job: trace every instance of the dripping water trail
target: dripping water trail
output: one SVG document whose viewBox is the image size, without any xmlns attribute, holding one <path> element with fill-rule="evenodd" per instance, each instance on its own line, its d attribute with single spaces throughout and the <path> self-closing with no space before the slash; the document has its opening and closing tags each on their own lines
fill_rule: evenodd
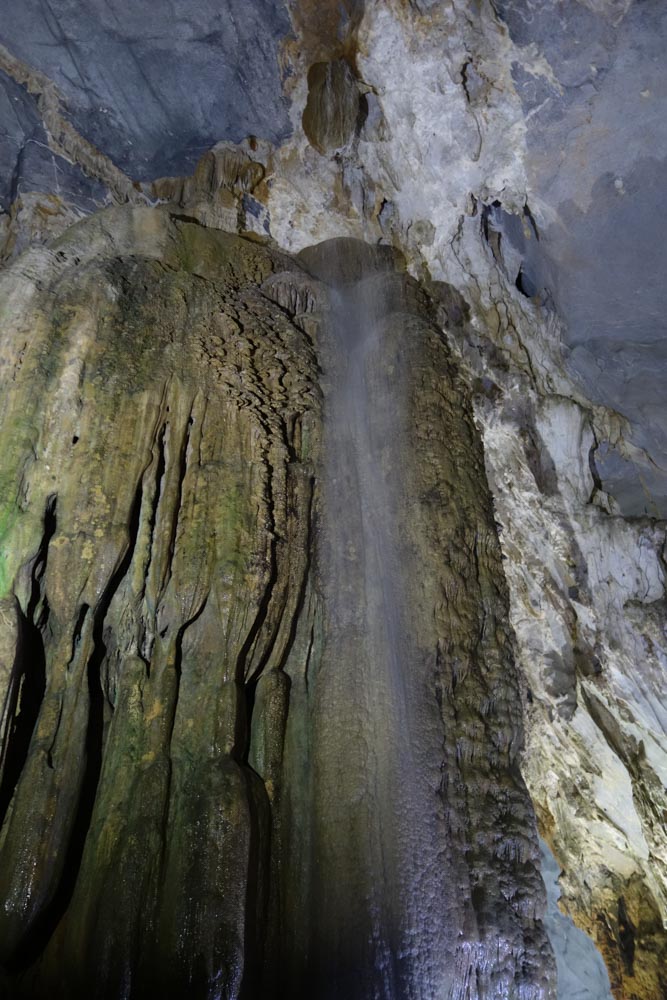
<svg viewBox="0 0 667 1000">
<path fill-rule="evenodd" d="M 322 993 L 323 1000 L 345 995 L 351 1000 L 413 1000 L 442 995 L 447 976 L 448 930 L 442 917 L 451 887 L 447 886 L 442 847 L 446 837 L 444 815 L 435 791 L 439 787 L 442 746 L 441 716 L 432 689 L 432 666 L 417 634 L 409 590 L 423 570 L 414 553 L 414 531 L 410 519 L 418 503 L 411 450 L 417 440 L 410 429 L 412 363 L 420 363 L 423 325 L 411 300 L 408 279 L 394 271 L 372 267 L 347 284 L 342 280 L 332 291 L 329 368 L 324 427 L 325 468 L 323 486 L 325 518 L 320 560 L 326 618 L 324 662 L 317 679 L 319 705 L 318 782 L 328 791 L 318 805 L 321 833 L 315 893 L 324 912 L 319 977 L 337 977 Z M 326 939 L 336 942 L 336 964 L 326 956 Z"/>
<path fill-rule="evenodd" d="M 324 697 L 339 732 L 326 737 L 347 764 L 342 773 L 335 763 L 325 781 L 337 789 L 336 815 L 327 819 L 339 828 L 348 827 L 354 835 L 332 846 L 333 864 L 343 874 L 334 894 L 332 921 L 342 923 L 348 902 L 354 911 L 355 936 L 367 944 L 357 947 L 346 930 L 340 934 L 341 964 L 349 968 L 349 981 L 338 983 L 338 989 L 352 989 L 355 997 L 375 993 L 391 1000 L 408 997 L 401 984 L 404 974 L 400 967 L 407 912 L 405 851 L 398 817 L 410 805 L 400 787 L 413 780 L 414 769 L 410 741 L 411 724 L 404 674 L 413 659 L 407 637 L 406 614 L 402 593 L 398 531 L 399 499 L 395 479 L 401 456 L 403 407 L 401 373 L 393 370 L 385 332 L 390 321 L 388 311 L 403 280 L 391 273 L 374 273 L 353 284 L 339 284 L 332 294 L 332 380 L 325 425 L 327 533 L 325 579 L 330 672 Z"/>
</svg>

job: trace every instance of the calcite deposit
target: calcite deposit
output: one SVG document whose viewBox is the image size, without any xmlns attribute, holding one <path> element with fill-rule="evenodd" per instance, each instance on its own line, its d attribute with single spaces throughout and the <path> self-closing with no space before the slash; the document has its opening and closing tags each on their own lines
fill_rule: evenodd
<svg viewBox="0 0 667 1000">
<path fill-rule="evenodd" d="M 665 10 L 652 0 L 501 0 L 173 1 L 167 14 L 121 0 L 26 0 L 2 12 L 0 52 L 0 987 L 11 997 L 358 997 L 362 1000 L 660 1000 L 667 995 L 667 667 L 664 288 L 656 261 L 665 219 Z M 549 909 L 545 920 L 537 832 L 545 840 Z"/>
<path fill-rule="evenodd" d="M 0 869 L 2 960 L 18 996 L 196 996 L 287 995 L 404 997 L 455 991 L 459 976 L 486 992 L 548 997 L 552 961 L 540 917 L 543 907 L 534 818 L 518 764 L 522 735 L 519 683 L 511 655 L 506 592 L 478 432 L 431 302 L 409 277 L 370 266 L 378 311 L 340 341 L 336 298 L 359 286 L 335 278 L 338 258 L 349 269 L 366 244 L 325 247 L 296 261 L 247 240 L 201 226 L 165 209 L 112 209 L 74 228 L 48 249 L 31 250 L 4 274 L 3 424 L 13 436 L 3 455 L 3 811 Z M 347 364 L 374 387 L 359 425 L 347 407 L 360 404 Z M 346 446 L 340 403 L 354 435 L 369 426 L 376 437 Z M 382 523 L 369 537 L 369 517 Z"/>
<path fill-rule="evenodd" d="M 29 253 L 4 280 L 3 421 L 14 429 L 12 445 L 3 451 L 3 606 L 9 632 L 3 645 L 4 761 L 2 842 L 2 961 L 9 969 L 23 971 L 45 950 L 36 984 L 28 977 L 27 996 L 120 995 L 192 988 L 204 996 L 224 974 L 226 995 L 236 996 L 267 897 L 271 777 L 281 754 L 288 678 L 282 672 L 293 642 L 294 619 L 306 585 L 318 395 L 312 340 L 260 287 L 283 264 L 277 256 L 234 237 L 145 209 L 113 211 L 81 225 L 50 250 Z M 260 754 L 266 786 L 247 761 Z"/>
</svg>

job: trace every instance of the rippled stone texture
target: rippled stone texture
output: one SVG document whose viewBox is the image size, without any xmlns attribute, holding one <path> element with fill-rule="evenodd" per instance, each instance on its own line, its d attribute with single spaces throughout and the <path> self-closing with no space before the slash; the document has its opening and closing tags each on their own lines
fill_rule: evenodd
<svg viewBox="0 0 667 1000">
<path fill-rule="evenodd" d="M 304 131 L 312 145 L 321 152 L 328 152 L 346 145 L 352 137 L 360 114 L 360 96 L 358 86 L 350 67 L 345 60 L 340 59 L 325 63 L 316 63 L 309 69 L 308 80 L 309 89 L 307 102 L 303 115 L 303 125 Z"/>
<path fill-rule="evenodd" d="M 520 697 L 507 626 L 507 598 L 481 449 L 469 402 L 427 298 L 414 280 L 394 271 L 390 250 L 338 239 L 299 255 L 306 265 L 333 285 L 322 364 L 325 397 L 322 466 L 322 520 L 318 549 L 325 627 L 321 662 L 312 668 L 314 843 L 311 892 L 318 923 L 304 930 L 312 942 L 307 995 L 324 998 L 545 997 L 550 994 L 551 959 L 541 922 L 544 894 L 538 871 L 532 808 L 518 767 L 522 739 Z"/>
<path fill-rule="evenodd" d="M 2 276 L 2 379 L 0 679 L 3 699 L 0 858 L 0 944 L 10 997 L 175 997 L 328 997 L 336 985 L 365 1000 L 370 986 L 397 1000 L 460 987 L 474 997 L 502 989 L 526 1000 L 551 997 L 552 961 L 541 921 L 543 898 L 532 809 L 518 769 L 521 734 L 520 698 L 508 640 L 507 599 L 479 441 L 469 404 L 427 299 L 413 281 L 392 273 L 383 292 L 382 344 L 369 399 L 379 408 L 379 430 L 399 397 L 390 451 L 379 450 L 381 476 L 391 467 L 396 555 L 401 559 L 401 692 L 396 717 L 381 718 L 385 698 L 377 680 L 383 646 L 357 642 L 336 617 L 331 560 L 335 518 L 349 512 L 332 510 L 322 440 L 343 358 L 333 337 L 331 273 L 313 257 L 298 262 L 254 242 L 204 228 L 161 208 L 108 210 L 68 232 L 56 245 L 29 251 Z M 363 937 L 377 895 L 377 943 Z M 383 785 L 369 759 L 388 752 Z M 381 952 L 395 968 L 380 970 Z"/>
<path fill-rule="evenodd" d="M 3 281 L 2 599 L 7 621 L 3 644 L 6 700 L 0 873 L 2 962 L 12 971 L 23 971 L 42 953 L 35 982 L 28 976 L 26 995 L 88 996 L 93 982 L 98 996 L 183 995 L 239 995 L 245 967 L 258 960 L 267 894 L 271 786 L 267 778 L 278 768 L 289 679 L 282 672 L 293 644 L 293 622 L 305 587 L 312 488 L 313 415 L 318 411 L 314 353 L 309 336 L 261 291 L 261 284 L 285 263 L 259 246 L 148 210 L 106 212 L 50 250 L 28 254 Z M 260 756 L 262 777 L 247 762 Z"/>
</svg>

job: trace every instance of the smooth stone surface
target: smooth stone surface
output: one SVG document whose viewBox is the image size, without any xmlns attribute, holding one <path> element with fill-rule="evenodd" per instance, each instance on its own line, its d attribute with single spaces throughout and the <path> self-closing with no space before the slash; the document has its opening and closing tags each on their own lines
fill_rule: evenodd
<svg viewBox="0 0 667 1000">
<path fill-rule="evenodd" d="M 134 4 L 123 0 L 91 0 L 85 4 L 64 0 L 27 0 L 17 5 L 5 5 L 0 30 L 0 41 L 15 55 L 53 79 L 64 96 L 68 112 L 77 130 L 133 177 L 140 180 L 190 172 L 203 152 L 221 138 L 239 141 L 250 133 L 279 142 L 290 132 L 278 65 L 278 45 L 291 28 L 284 4 L 276 0 L 231 0 L 222 6 L 214 0 L 175 0 L 159 5 Z"/>
<path fill-rule="evenodd" d="M 558 909 L 558 900 L 561 894 L 558 880 L 560 869 L 556 860 L 545 841 L 540 840 L 543 877 L 547 894 L 548 905 L 545 924 L 556 958 L 558 982 L 558 1000 L 613 1000 L 607 971 L 601 956 L 590 937 L 576 927 L 572 920 Z"/>
<path fill-rule="evenodd" d="M 86 176 L 80 168 L 54 153 L 48 146 L 48 140 L 34 98 L 0 69 L 0 210 L 8 210 L 12 202 L 24 192 L 35 191 L 52 193 L 86 211 L 93 211 L 103 204 L 106 192 L 102 185 Z"/>
</svg>

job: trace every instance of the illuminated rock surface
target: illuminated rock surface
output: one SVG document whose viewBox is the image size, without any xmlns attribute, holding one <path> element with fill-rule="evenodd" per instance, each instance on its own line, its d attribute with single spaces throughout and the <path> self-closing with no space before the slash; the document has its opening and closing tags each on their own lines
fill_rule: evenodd
<svg viewBox="0 0 667 1000">
<path fill-rule="evenodd" d="M 533 814 L 560 867 L 560 906 L 598 945 L 615 1000 L 659 1000 L 667 994 L 667 704 L 666 700 L 664 286 L 658 261 L 665 216 L 665 12 L 657 0 L 549 0 L 543 4 L 376 0 L 170 4 L 168 15 L 129 4 L 27 0 L 4 13 L 0 32 L 0 284 L 2 293 L 0 507 L 1 958 L 9 996 L 88 996 L 94 978 L 103 996 L 192 995 L 252 998 L 277 995 L 444 998 L 553 996 L 552 960 L 539 922 L 543 904 Z M 341 236 L 396 249 L 371 254 Z"/>
<path fill-rule="evenodd" d="M 558 1000 L 612 1000 L 608 973 L 601 957 L 590 938 L 576 927 L 571 919 L 560 912 L 558 905 L 560 890 L 558 885 L 559 867 L 547 845 L 541 841 L 544 880 L 547 892 L 548 908 L 545 920 L 546 928 L 556 956 L 558 979 Z"/>
<path fill-rule="evenodd" d="M 278 986 L 285 995 L 408 997 L 456 991 L 460 978 L 487 992 L 547 997 L 551 960 L 540 918 L 543 902 L 533 813 L 519 770 L 522 704 L 509 641 L 506 593 L 478 432 L 433 309 L 412 278 L 389 271 L 328 289 L 287 258 L 241 238 L 180 220 L 165 209 L 112 209 L 73 229 L 49 250 L 31 250 L 5 273 L 3 421 L 14 433 L 3 457 L 3 604 L 9 624 L 3 678 L 8 705 L 0 862 L 2 960 L 27 996 L 185 995 L 234 997 Z M 327 248 L 301 261 L 327 278 Z M 343 243 L 347 263 L 365 248 Z"/>
</svg>

